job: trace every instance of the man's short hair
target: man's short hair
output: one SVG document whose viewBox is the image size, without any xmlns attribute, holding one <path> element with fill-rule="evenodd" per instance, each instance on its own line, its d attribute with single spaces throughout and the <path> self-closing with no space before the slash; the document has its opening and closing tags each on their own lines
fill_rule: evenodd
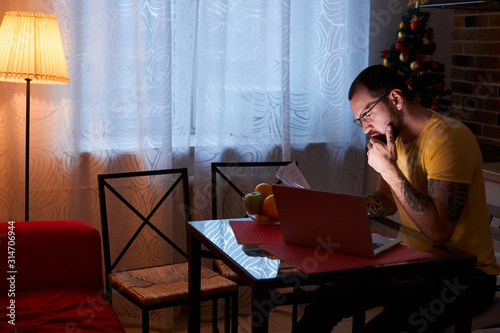
<svg viewBox="0 0 500 333">
<path fill-rule="evenodd" d="M 395 71 L 383 65 L 375 65 L 368 67 L 361 72 L 352 83 L 349 92 L 348 97 L 350 101 L 360 86 L 364 86 L 368 89 L 370 96 L 377 98 L 389 92 L 394 89 L 399 89 L 407 100 L 411 102 L 415 100 L 414 94 L 409 89 L 403 78 Z"/>
</svg>

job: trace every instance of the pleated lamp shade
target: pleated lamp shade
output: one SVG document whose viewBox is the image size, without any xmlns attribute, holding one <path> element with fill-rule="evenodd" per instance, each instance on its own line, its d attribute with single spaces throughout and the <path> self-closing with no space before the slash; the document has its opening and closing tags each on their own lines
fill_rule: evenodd
<svg viewBox="0 0 500 333">
<path fill-rule="evenodd" d="M 62 84 L 70 83 L 62 43 L 60 32 L 56 16 L 47 14 L 17 11 L 7 11 L 0 26 L 0 81 L 23 82 L 28 78 L 33 83 Z"/>
</svg>

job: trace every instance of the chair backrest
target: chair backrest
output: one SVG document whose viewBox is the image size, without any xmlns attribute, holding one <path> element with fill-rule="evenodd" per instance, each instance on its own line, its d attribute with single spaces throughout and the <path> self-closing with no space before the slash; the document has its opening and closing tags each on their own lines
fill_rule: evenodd
<svg viewBox="0 0 500 333">
<path fill-rule="evenodd" d="M 191 215 L 187 169 L 183 168 L 162 170 L 107 174 L 98 175 L 98 182 L 102 229 L 103 246 L 106 275 L 114 271 L 126 255 L 139 257 L 141 267 L 126 267 L 130 268 L 141 268 L 158 265 L 157 261 L 165 261 L 162 257 L 167 257 L 168 247 L 173 248 L 177 254 L 170 255 L 187 259 L 187 255 L 182 248 L 186 246 L 185 237 L 181 237 L 183 246 L 179 241 L 174 241 L 170 231 L 175 223 L 183 223 L 178 227 L 184 231 L 186 222 L 191 219 Z M 145 258 L 152 252 L 154 259 Z M 122 265 L 130 265 L 130 262 Z"/>
<path fill-rule="evenodd" d="M 490 228 L 491 234 L 494 244 L 495 251 L 496 253 L 497 261 L 500 265 L 500 262 L 498 262 L 498 252 L 500 248 L 500 207 L 496 206 L 492 204 L 487 204 L 487 208 L 490 224 Z M 500 285 L 497 285 L 497 292 L 500 292 Z M 498 276 L 496 281 L 500 282 L 500 276 Z M 499 220 L 492 224 L 493 220 L 493 219 Z"/>
<path fill-rule="evenodd" d="M 487 204 L 487 208 L 490 224 L 491 235 L 494 241 L 496 241 L 500 242 L 500 207 L 491 204 Z M 498 219 L 497 221 L 493 222 L 493 219 Z M 497 247 L 500 245 L 496 245 Z"/>
<path fill-rule="evenodd" d="M 212 219 L 219 219 L 218 208 L 220 201 L 218 198 L 226 198 L 230 191 L 234 196 L 234 201 L 235 205 L 230 206 L 235 207 L 233 216 L 221 216 L 224 217 L 242 217 L 246 215 L 241 202 L 241 197 L 248 193 L 253 191 L 256 185 L 263 182 L 272 183 L 279 183 L 276 177 L 276 172 L 280 166 L 285 166 L 291 163 L 291 161 L 282 161 L 278 162 L 214 162 L 211 164 L 212 202 Z M 218 186 L 218 179 L 222 180 L 219 187 Z"/>
<path fill-rule="evenodd" d="M 489 218 L 490 226 L 494 218 L 500 219 L 500 207 L 496 206 L 492 204 L 487 204 L 487 209 Z M 500 226 L 499 227 L 500 229 Z"/>
<path fill-rule="evenodd" d="M 500 207 L 491 204 L 487 204 L 487 208 L 490 225 L 491 233 L 493 240 L 500 241 L 500 225 L 497 223 L 492 223 L 495 218 L 500 220 Z"/>
</svg>

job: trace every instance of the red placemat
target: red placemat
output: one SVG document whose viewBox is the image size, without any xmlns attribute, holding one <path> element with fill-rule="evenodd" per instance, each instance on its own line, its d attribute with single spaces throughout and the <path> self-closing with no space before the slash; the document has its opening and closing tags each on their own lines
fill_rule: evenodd
<svg viewBox="0 0 500 333">
<path fill-rule="evenodd" d="M 307 274 L 317 273 L 338 270 L 358 268 L 362 267 L 408 261 L 422 259 L 427 259 L 433 257 L 429 253 L 418 251 L 406 246 L 399 244 L 394 248 L 374 258 L 368 258 L 338 253 L 329 252 L 322 250 L 282 243 L 283 244 L 267 244 L 259 245 L 262 249 L 302 271 Z"/>
<path fill-rule="evenodd" d="M 280 227 L 279 225 L 273 225 L 265 226 L 258 223 L 252 220 L 230 220 L 229 223 L 232 228 L 237 240 L 238 244 L 255 244 L 278 243 L 283 243 L 283 240 Z"/>
</svg>

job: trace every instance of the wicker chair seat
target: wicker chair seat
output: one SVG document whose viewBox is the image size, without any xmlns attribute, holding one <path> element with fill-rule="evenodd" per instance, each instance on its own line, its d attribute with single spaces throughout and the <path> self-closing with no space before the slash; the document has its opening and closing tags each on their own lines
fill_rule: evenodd
<svg viewBox="0 0 500 333">
<path fill-rule="evenodd" d="M 116 272 L 109 274 L 107 278 L 111 283 L 137 300 L 140 304 L 147 305 L 176 301 L 188 298 L 188 262 L 175 264 L 141 269 Z M 224 278 L 219 274 L 203 266 L 201 268 L 201 296 L 210 295 L 237 290 L 238 284 Z"/>
<path fill-rule="evenodd" d="M 234 271 L 225 264 L 222 260 L 216 259 L 215 258 L 214 262 L 218 270 L 222 276 L 229 280 L 234 281 L 242 282 L 242 281 Z"/>
</svg>

